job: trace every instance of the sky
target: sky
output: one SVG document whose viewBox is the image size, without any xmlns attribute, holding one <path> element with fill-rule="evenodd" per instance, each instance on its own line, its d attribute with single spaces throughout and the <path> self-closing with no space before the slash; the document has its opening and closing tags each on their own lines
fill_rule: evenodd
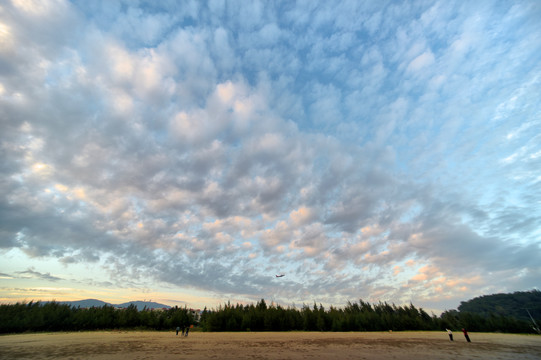
<svg viewBox="0 0 541 360">
<path fill-rule="evenodd" d="M 39 300 L 76 300 L 95 298 L 113 303 L 146 299 L 170 305 L 213 308 L 225 303 L 254 303 L 261 299 L 285 306 L 321 305 L 339 307 L 358 300 L 413 305 L 438 313 L 480 295 L 539 289 L 541 276 L 541 12 L 540 1 L 117 1 L 9 0 L 0 2 L 0 303 Z"/>
</svg>

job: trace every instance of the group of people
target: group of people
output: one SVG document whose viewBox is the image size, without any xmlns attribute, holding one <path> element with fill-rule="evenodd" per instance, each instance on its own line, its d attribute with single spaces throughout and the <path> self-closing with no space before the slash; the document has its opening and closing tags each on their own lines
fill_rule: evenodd
<svg viewBox="0 0 541 360">
<path fill-rule="evenodd" d="M 190 327 L 182 327 L 182 330 L 181 336 L 183 336 L 187 337 L 189 332 Z M 176 330 L 176 334 L 178 337 L 178 334 L 181 329 L 180 327 L 177 327 Z"/>
<path fill-rule="evenodd" d="M 467 330 L 464 328 L 462 328 L 462 331 L 464 335 L 467 342 L 471 342 L 471 341 L 468 334 Z M 447 332 L 449 336 L 451 342 L 452 340 L 453 342 L 453 334 L 451 330 L 450 329 L 446 329 Z"/>
</svg>

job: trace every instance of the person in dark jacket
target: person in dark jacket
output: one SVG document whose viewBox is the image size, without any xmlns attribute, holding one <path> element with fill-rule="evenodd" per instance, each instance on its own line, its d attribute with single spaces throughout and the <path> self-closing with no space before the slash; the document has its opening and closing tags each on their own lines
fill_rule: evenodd
<svg viewBox="0 0 541 360">
<path fill-rule="evenodd" d="M 451 330 L 450 329 L 446 329 L 447 332 L 449 336 L 451 342 L 452 340 L 453 342 L 453 334 Z"/>
<path fill-rule="evenodd" d="M 471 342 L 470 338 L 469 337 L 468 332 L 464 329 L 466 328 L 462 328 L 462 332 L 463 332 L 465 337 L 467 341 L 467 342 Z"/>
</svg>

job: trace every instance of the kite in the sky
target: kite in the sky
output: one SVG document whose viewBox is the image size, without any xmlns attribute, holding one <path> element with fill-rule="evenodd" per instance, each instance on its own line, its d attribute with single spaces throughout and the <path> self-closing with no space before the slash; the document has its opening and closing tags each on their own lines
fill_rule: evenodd
<svg viewBox="0 0 541 360">
<path fill-rule="evenodd" d="M 278 278 L 285 276 L 285 274 L 281 274 L 279 275 L 275 275 L 277 279 Z"/>
</svg>

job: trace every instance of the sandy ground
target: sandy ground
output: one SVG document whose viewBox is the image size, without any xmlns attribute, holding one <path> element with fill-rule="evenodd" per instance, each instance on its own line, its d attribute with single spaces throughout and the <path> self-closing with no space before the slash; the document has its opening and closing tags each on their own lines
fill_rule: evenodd
<svg viewBox="0 0 541 360">
<path fill-rule="evenodd" d="M 187 337 L 176 336 L 174 332 L 158 332 L 106 331 L 100 332 L 50 333 L 12 335 L 0 336 L 0 359 L 182 359 L 377 359 L 454 359 L 541 359 L 541 336 L 533 335 L 523 335 L 470 333 L 471 343 L 467 343 L 461 333 L 454 333 L 455 341 L 451 342 L 445 332 L 375 332 L 361 333 L 357 332 L 339 333 L 304 332 L 214 333 L 193 332 Z"/>
</svg>

